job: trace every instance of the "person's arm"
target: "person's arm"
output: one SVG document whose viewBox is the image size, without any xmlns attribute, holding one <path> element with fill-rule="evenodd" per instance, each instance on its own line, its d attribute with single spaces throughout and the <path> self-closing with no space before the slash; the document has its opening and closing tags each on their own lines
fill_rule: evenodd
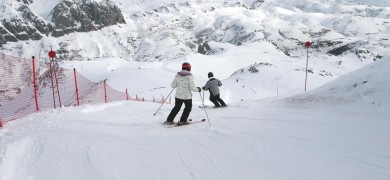
<svg viewBox="0 0 390 180">
<path fill-rule="evenodd" d="M 222 86 L 222 83 L 219 79 L 218 82 L 218 86 Z"/>
<path fill-rule="evenodd" d="M 204 91 L 205 89 L 205 91 L 209 90 L 210 86 L 209 80 L 203 88 Z"/>
<path fill-rule="evenodd" d="M 178 76 L 175 76 L 174 80 L 172 81 L 171 86 L 172 88 L 176 88 L 177 86 L 177 78 L 176 77 Z"/>
<path fill-rule="evenodd" d="M 189 78 L 189 84 L 191 91 L 196 92 L 200 92 L 200 88 L 196 87 L 194 83 L 193 77 L 190 75 Z"/>
</svg>

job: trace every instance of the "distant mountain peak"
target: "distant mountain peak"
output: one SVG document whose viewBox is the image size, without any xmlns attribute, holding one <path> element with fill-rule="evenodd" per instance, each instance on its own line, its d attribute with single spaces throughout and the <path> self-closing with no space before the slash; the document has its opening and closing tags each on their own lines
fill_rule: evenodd
<svg viewBox="0 0 390 180">
<path fill-rule="evenodd" d="M 9 11 L 15 13 L 2 19 L 0 29 L 1 34 L 0 37 L 0 44 L 4 44 L 8 42 L 13 42 L 29 40 L 40 40 L 44 35 L 49 36 L 58 37 L 75 32 L 86 32 L 95 31 L 104 27 L 119 24 L 124 24 L 126 23 L 120 9 L 119 9 L 115 3 L 110 0 L 97 1 L 83 0 L 77 2 L 73 0 L 64 0 L 57 4 L 51 12 L 52 17 L 51 22 L 45 22 L 44 18 L 43 18 L 31 11 L 28 5 L 34 2 L 32 0 L 17 0 L 22 3 L 15 9 L 17 11 Z M 8 9 L 13 7 L 4 7 Z"/>
</svg>

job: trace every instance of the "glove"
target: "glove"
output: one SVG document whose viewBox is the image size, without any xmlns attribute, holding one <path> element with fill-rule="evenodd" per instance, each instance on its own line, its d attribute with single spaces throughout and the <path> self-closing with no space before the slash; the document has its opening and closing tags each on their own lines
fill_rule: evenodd
<svg viewBox="0 0 390 180">
<path fill-rule="evenodd" d="M 205 86 L 203 86 L 202 89 L 205 90 Z"/>
<path fill-rule="evenodd" d="M 199 87 L 197 87 L 199 93 L 200 91 L 201 93 L 201 88 Z"/>
</svg>

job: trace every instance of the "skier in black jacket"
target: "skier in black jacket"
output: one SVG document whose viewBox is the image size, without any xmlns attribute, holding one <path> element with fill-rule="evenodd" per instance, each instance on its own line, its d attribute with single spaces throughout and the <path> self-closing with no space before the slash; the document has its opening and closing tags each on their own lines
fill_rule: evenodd
<svg viewBox="0 0 390 180">
<path fill-rule="evenodd" d="M 209 90 L 210 94 L 210 100 L 215 106 L 216 107 L 225 107 L 227 106 L 224 101 L 220 98 L 220 95 L 219 86 L 223 86 L 222 85 L 221 81 L 215 78 L 212 72 L 209 72 L 208 75 L 209 80 L 206 84 L 202 89 L 206 91 Z"/>
</svg>

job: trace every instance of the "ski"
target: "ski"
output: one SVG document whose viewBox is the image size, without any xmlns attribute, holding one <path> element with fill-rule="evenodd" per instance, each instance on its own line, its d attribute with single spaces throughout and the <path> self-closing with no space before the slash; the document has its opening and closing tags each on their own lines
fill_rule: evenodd
<svg viewBox="0 0 390 180">
<path fill-rule="evenodd" d="M 199 106 L 199 108 L 210 108 L 214 109 L 225 108 L 229 106 L 227 105 L 225 106 L 216 107 L 214 106 Z"/>
<path fill-rule="evenodd" d="M 173 125 L 169 125 L 165 127 L 170 128 L 184 126 L 188 125 L 193 124 L 204 122 L 207 120 L 205 119 L 204 119 L 193 121 L 192 119 L 188 119 L 187 122 L 189 123 L 185 124 L 181 124 L 181 125 L 177 123 Z"/>
</svg>

